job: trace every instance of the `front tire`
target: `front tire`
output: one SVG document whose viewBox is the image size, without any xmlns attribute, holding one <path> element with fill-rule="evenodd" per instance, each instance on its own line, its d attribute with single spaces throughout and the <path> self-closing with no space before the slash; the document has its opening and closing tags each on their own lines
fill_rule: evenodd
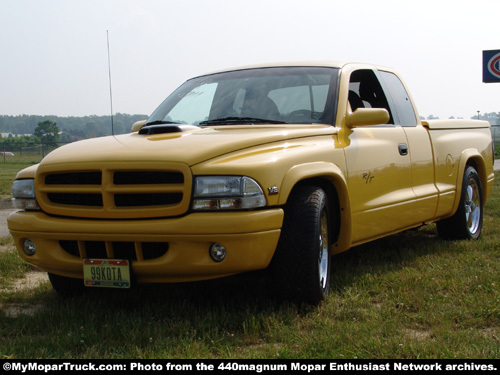
<svg viewBox="0 0 500 375">
<path fill-rule="evenodd" d="M 469 165 L 465 171 L 463 179 L 461 196 L 457 212 L 451 217 L 437 222 L 437 227 L 439 236 L 448 240 L 478 239 L 481 233 L 483 217 L 483 192 L 480 178 L 475 168 Z"/>
<path fill-rule="evenodd" d="M 66 298 L 79 295 L 85 290 L 85 287 L 82 279 L 78 279 L 70 278 L 50 273 L 48 273 L 49 279 L 54 290 L 62 297 Z"/>
<path fill-rule="evenodd" d="M 273 262 L 273 278 L 280 294 L 297 302 L 317 305 L 328 295 L 329 289 L 331 263 L 330 248 L 330 209 L 327 195 L 322 188 L 315 186 L 299 186 L 292 193 L 285 208 L 285 216 L 281 235 Z"/>
</svg>

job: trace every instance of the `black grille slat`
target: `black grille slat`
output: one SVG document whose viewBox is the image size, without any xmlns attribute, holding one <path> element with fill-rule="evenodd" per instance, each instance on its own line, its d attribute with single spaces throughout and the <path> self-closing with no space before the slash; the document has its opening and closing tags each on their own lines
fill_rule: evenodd
<svg viewBox="0 0 500 375">
<path fill-rule="evenodd" d="M 169 248 L 169 242 L 142 242 L 140 247 L 142 250 L 142 256 L 143 260 L 151 260 L 159 258 L 167 253 Z M 111 246 L 113 250 L 113 259 L 126 259 L 130 261 L 137 261 L 137 256 L 134 242 L 111 242 Z M 104 241 L 86 241 L 82 243 L 85 248 L 86 258 L 95 259 L 107 259 L 106 242 Z M 74 240 L 61 240 L 59 243 L 62 249 L 69 254 L 77 257 L 81 257 L 79 248 L 78 241 Z"/>
<path fill-rule="evenodd" d="M 166 254 L 169 248 L 169 243 L 163 242 L 143 242 L 142 245 L 143 258 L 144 260 L 155 259 L 160 257 Z"/>
<path fill-rule="evenodd" d="M 182 173 L 178 172 L 171 172 L 149 171 L 122 171 L 118 172 L 114 172 L 113 181 L 115 185 L 134 185 L 157 184 L 180 184 L 184 183 L 184 177 Z"/>
<path fill-rule="evenodd" d="M 132 242 L 113 242 L 112 245 L 113 246 L 114 258 L 118 259 L 137 260 L 136 254 L 135 251 L 135 244 Z"/>
<path fill-rule="evenodd" d="M 83 193 L 48 193 L 47 195 L 50 201 L 57 204 L 70 205 L 94 207 L 103 207 L 103 202 L 101 194 Z"/>
<path fill-rule="evenodd" d="M 85 247 L 87 258 L 103 259 L 107 259 L 107 254 L 106 249 L 105 242 L 99 241 L 89 241 L 85 242 Z"/>
<path fill-rule="evenodd" d="M 73 172 L 69 173 L 48 174 L 45 178 L 45 184 L 48 185 L 101 185 L 102 181 L 102 176 L 101 172 Z"/>
<path fill-rule="evenodd" d="M 59 241 L 60 245 L 63 249 L 65 251 L 70 254 L 75 256 L 80 257 L 79 249 L 77 241 Z"/>
</svg>

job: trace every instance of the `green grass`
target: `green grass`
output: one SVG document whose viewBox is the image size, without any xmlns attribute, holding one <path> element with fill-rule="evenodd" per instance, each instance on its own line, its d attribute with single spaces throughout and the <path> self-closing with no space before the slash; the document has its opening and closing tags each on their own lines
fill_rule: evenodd
<svg viewBox="0 0 500 375">
<path fill-rule="evenodd" d="M 10 193 L 12 181 L 14 180 L 17 173 L 21 170 L 35 163 L 36 162 L 32 161 L 25 162 L 5 163 L 0 162 L 0 200 L 8 198 L 10 199 Z"/>
<path fill-rule="evenodd" d="M 27 270 L 33 267 L 21 259 L 14 250 L 14 247 L 12 237 L 7 239 L 0 239 L 0 291 L 3 291 L 11 285 L 14 279 L 22 278 Z M 0 296 L 0 304 L 7 294 L 4 291 Z"/>
<path fill-rule="evenodd" d="M 5 291 L 6 286 L 30 268 L 21 264 L 10 249 L 0 260 L 8 270 L 0 286 L 0 358 L 288 358 L 489 358 L 500 358 L 500 181 L 496 180 L 493 194 L 486 207 L 482 237 L 477 241 L 450 242 L 439 240 L 434 224 L 392 236 L 350 250 L 334 257 L 331 296 L 317 308 L 301 308 L 274 300 L 261 273 L 198 283 L 138 287 L 130 291 L 90 291 L 81 297 L 64 300 L 57 296 L 48 283 L 31 290 Z M 26 313 L 12 316 L 7 312 L 13 305 Z M 10 241 L 2 246 L 13 247 Z"/>
</svg>

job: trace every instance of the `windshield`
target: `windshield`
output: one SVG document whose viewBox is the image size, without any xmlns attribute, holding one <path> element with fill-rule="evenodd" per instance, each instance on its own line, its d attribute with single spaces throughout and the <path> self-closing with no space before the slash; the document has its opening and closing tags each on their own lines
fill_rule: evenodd
<svg viewBox="0 0 500 375">
<path fill-rule="evenodd" d="M 332 124 L 335 110 L 338 68 L 292 67 L 280 67 L 278 68 L 261 68 L 226 72 L 195 78 L 186 82 L 170 95 L 151 116 L 146 125 L 161 124 L 186 124 L 199 126 L 245 124 L 278 123 L 309 124 Z"/>
</svg>

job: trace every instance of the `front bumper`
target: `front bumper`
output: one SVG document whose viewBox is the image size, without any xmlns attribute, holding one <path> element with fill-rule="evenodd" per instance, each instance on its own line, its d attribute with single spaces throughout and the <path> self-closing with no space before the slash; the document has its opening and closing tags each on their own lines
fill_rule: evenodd
<svg viewBox="0 0 500 375">
<path fill-rule="evenodd" d="M 14 212 L 8 218 L 8 227 L 14 239 L 20 255 L 23 259 L 45 271 L 67 277 L 83 278 L 82 258 L 87 254 L 70 252 L 61 244 L 68 243 L 75 243 L 84 248 L 81 244 L 90 243 L 102 243 L 108 258 L 116 258 L 112 246 L 117 243 L 128 243 L 138 251 L 131 263 L 131 271 L 135 280 L 139 283 L 193 281 L 226 276 L 238 273 L 266 268 L 270 263 L 277 245 L 283 220 L 283 210 L 278 208 L 257 211 L 238 212 L 193 213 L 183 217 L 146 220 L 91 220 L 53 217 L 40 212 Z M 143 243 L 168 243 L 168 250 L 161 256 L 151 259 L 142 256 L 139 252 Z M 210 259 L 208 248 L 215 242 L 222 244 L 227 250 L 226 258 L 219 264 Z M 31 239 L 36 246 L 36 253 L 31 256 L 26 256 L 22 250 L 22 242 L 27 238 Z"/>
</svg>

